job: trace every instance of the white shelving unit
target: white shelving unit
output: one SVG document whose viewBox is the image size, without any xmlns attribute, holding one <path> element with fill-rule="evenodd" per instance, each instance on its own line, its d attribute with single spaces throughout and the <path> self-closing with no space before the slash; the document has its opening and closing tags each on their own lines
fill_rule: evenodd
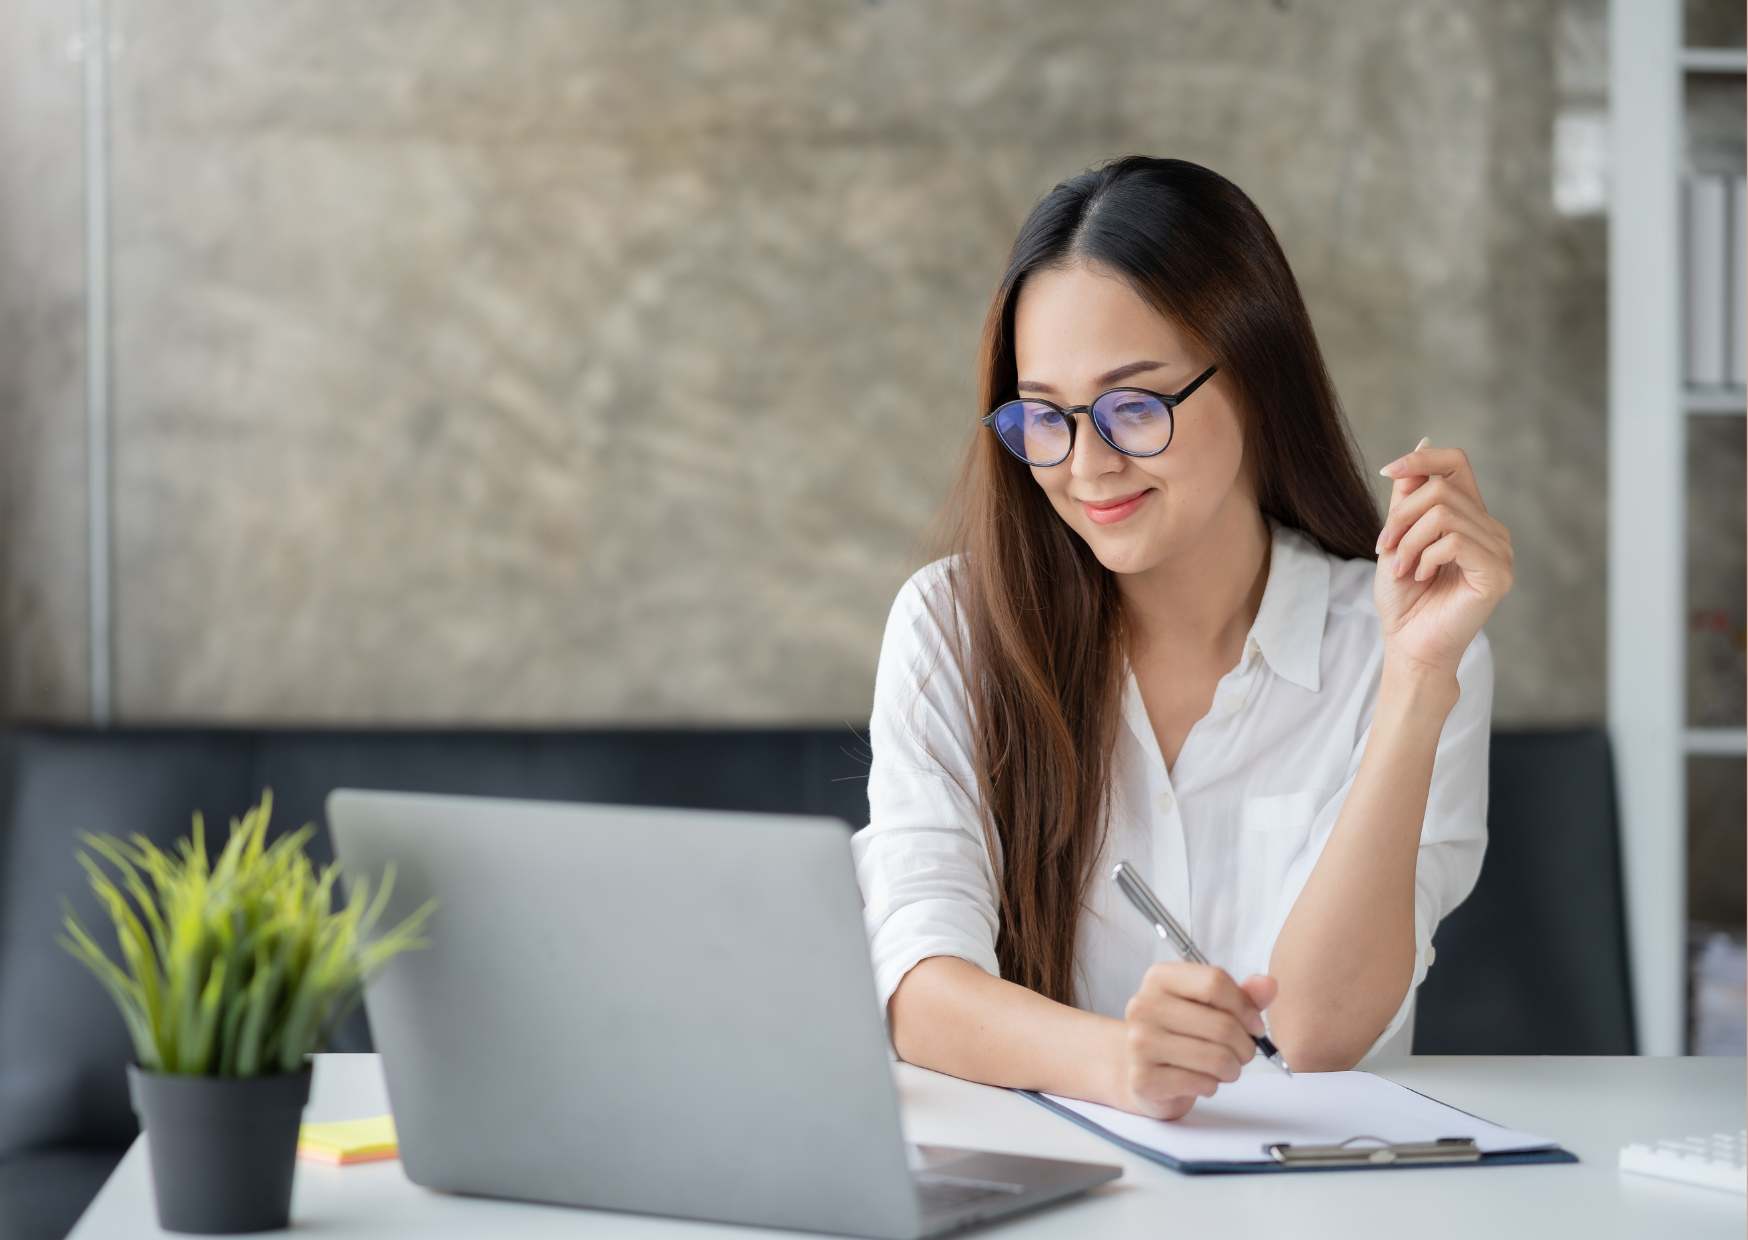
<svg viewBox="0 0 1748 1240">
<path fill-rule="evenodd" d="M 1684 411 L 1690 415 L 1742 416 L 1744 412 L 1745 394 L 1742 389 L 1710 389 L 1689 387 L 1684 390 L 1682 400 Z"/>
<path fill-rule="evenodd" d="M 1741 49 L 1683 49 L 1682 6 L 1667 0 L 1612 0 L 1609 19 L 1612 168 L 1609 270 L 1609 374 L 1608 719 L 1619 785 L 1630 953 L 1639 1047 L 1643 1054 L 1678 1055 L 1684 1051 L 1686 984 L 1686 755 L 1748 752 L 1748 730 L 1685 727 L 1684 674 L 1685 455 L 1687 417 L 1744 415 L 1743 392 L 1683 388 L 1681 195 L 1684 74 L 1745 71 L 1748 57 Z"/>
<path fill-rule="evenodd" d="M 1679 65 L 1682 70 L 1691 72 L 1740 73 L 1748 71 L 1748 49 L 1722 48 L 1690 48 L 1682 47 L 1679 51 Z"/>
<path fill-rule="evenodd" d="M 1689 728 L 1684 731 L 1684 750 L 1690 755 L 1725 756 L 1741 756 L 1748 748 L 1748 730 L 1733 728 L 1709 728 Z"/>
</svg>

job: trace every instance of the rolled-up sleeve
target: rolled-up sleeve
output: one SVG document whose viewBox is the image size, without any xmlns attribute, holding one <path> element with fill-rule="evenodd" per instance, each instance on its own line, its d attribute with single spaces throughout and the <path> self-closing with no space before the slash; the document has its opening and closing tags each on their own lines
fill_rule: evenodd
<svg viewBox="0 0 1748 1240">
<path fill-rule="evenodd" d="M 1440 922 L 1468 896 L 1478 879 L 1486 846 L 1493 666 L 1489 644 L 1484 633 L 1478 634 L 1460 661 L 1457 676 L 1461 695 L 1442 729 L 1436 754 L 1417 860 L 1415 898 L 1415 963 L 1411 984 L 1400 1008 L 1367 1054 L 1373 1054 L 1394 1038 L 1408 1020 L 1417 992 L 1434 962 L 1432 939 Z"/>
<path fill-rule="evenodd" d="M 870 729 L 869 824 L 851 840 L 861 890 L 879 1000 L 883 1011 L 904 975 L 921 960 L 940 955 L 959 957 L 999 977 L 995 946 L 998 927 L 999 889 L 978 816 L 975 772 L 967 747 L 971 733 L 959 670 L 944 638 L 943 619 L 953 616 L 947 584 L 948 561 L 925 568 L 908 582 L 893 605 L 882 643 Z"/>
</svg>

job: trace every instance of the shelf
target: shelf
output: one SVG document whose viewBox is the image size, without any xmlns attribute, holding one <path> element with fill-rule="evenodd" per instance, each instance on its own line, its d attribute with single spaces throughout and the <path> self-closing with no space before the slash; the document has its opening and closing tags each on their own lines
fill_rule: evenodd
<svg viewBox="0 0 1748 1240">
<path fill-rule="evenodd" d="M 1686 550 L 1683 531 L 1686 416 L 1674 417 L 1683 390 L 1681 196 L 1682 69 L 1695 61 L 1682 51 L 1682 7 L 1667 0 L 1609 0 L 1608 21 L 1611 166 L 1624 172 L 1613 179 L 1608 232 L 1609 374 L 1607 681 L 1609 731 L 1616 767 L 1629 953 L 1639 1051 L 1651 1055 L 1683 1054 L 1687 1017 L 1686 973 L 1685 756 L 1684 645 L 1687 627 L 1683 576 Z"/>
<path fill-rule="evenodd" d="M 1740 388 L 1700 388 L 1688 387 L 1683 390 L 1683 407 L 1686 413 L 1694 415 L 1743 415 L 1748 409 L 1748 391 Z"/>
<path fill-rule="evenodd" d="M 1748 753 L 1748 729 L 1738 728 L 1687 728 L 1683 737 L 1684 752 L 1689 755 L 1718 756 L 1743 756 Z"/>
<path fill-rule="evenodd" d="M 1680 54 L 1681 67 L 1687 72 L 1723 74 L 1748 72 L 1748 49 L 1738 48 L 1683 48 Z"/>
</svg>

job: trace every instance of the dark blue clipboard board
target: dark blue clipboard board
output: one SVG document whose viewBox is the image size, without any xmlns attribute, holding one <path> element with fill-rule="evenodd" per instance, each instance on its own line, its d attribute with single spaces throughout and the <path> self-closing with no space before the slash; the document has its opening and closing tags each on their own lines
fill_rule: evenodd
<svg viewBox="0 0 1748 1240">
<path fill-rule="evenodd" d="M 1117 1135 L 1095 1122 L 1033 1091 L 1015 1090 L 1041 1106 L 1135 1155 L 1168 1167 L 1183 1174 L 1196 1175 L 1275 1173 L 1315 1173 L 1357 1171 L 1422 1170 L 1437 1168 L 1567 1163 L 1578 1163 L 1577 1156 L 1559 1147 L 1541 1150 L 1488 1153 L 1473 1162 L 1411 1163 L 1321 1166 L 1291 1166 L 1270 1161 L 1242 1162 L 1186 1162 Z"/>
</svg>

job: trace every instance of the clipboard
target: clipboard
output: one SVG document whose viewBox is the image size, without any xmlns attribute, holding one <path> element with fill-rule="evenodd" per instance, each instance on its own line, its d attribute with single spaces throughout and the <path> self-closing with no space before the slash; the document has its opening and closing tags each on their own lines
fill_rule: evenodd
<svg viewBox="0 0 1748 1240">
<path fill-rule="evenodd" d="M 1031 1091 L 1017 1091 L 1042 1106 L 1130 1152 L 1185 1174 L 1241 1174 L 1573 1163 L 1579 1159 L 1548 1139 L 1506 1129 L 1367 1072 L 1300 1075 L 1292 1081 L 1248 1075 L 1204 1101 L 1184 1121 L 1162 1122 Z M 1332 1123 L 1353 1125 L 1350 1136 L 1321 1135 Z M 1395 1140 L 1369 1134 L 1367 1127 L 1390 1133 Z M 1296 1090 L 1296 1082 L 1315 1082 Z"/>
</svg>

